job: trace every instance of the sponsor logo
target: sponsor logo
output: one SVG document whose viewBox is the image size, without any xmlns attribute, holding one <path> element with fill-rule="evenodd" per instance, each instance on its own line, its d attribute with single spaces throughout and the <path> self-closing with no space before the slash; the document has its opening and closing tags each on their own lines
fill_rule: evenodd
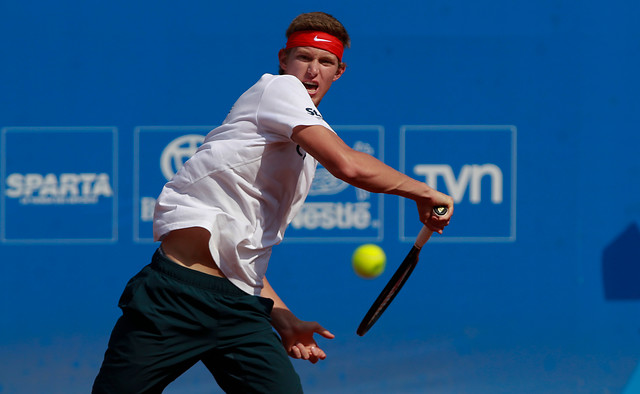
<svg viewBox="0 0 640 394">
<path fill-rule="evenodd" d="M 189 134 L 177 138 L 171 141 L 162 152 L 160 159 L 160 168 L 163 175 L 167 181 L 171 179 L 184 164 L 197 150 L 204 140 L 204 136 L 201 135 Z"/>
<path fill-rule="evenodd" d="M 355 190 L 356 202 L 308 202 L 304 204 L 301 211 L 292 222 L 293 228 L 299 229 L 303 228 L 309 230 L 323 229 L 327 230 L 334 229 L 364 229 L 374 225 L 372 218 L 370 199 L 371 193 L 355 187 L 350 187 Z M 318 167 L 308 195 L 313 196 L 335 196 L 350 188 L 349 184 L 335 177 L 325 167 Z M 372 154 L 376 152 L 369 143 L 358 140 L 353 145 L 353 149 Z"/>
<path fill-rule="evenodd" d="M 327 170 L 323 167 L 319 167 L 316 171 L 314 179 L 309 192 L 309 196 L 334 195 L 339 193 L 349 187 L 349 184 L 335 177 Z"/>
<path fill-rule="evenodd" d="M 144 222 L 150 222 L 153 220 L 154 212 L 156 201 L 156 199 L 152 197 L 142 197 L 140 200 L 140 220 Z"/>
<path fill-rule="evenodd" d="M 456 211 L 444 237 L 436 237 L 437 242 L 515 242 L 516 229 L 516 127 L 507 125 L 464 125 L 462 126 L 404 126 L 401 130 L 401 170 L 409 175 L 426 183 L 431 187 L 451 196 L 456 204 Z M 416 218 L 415 210 L 405 209 L 407 202 L 401 199 L 400 206 L 400 238 L 405 241 L 414 240 L 422 225 Z M 448 145 L 458 149 L 439 149 L 433 145 L 433 141 L 447 141 Z M 430 147 L 428 156 L 424 154 L 422 147 Z"/>
<path fill-rule="evenodd" d="M 13 173 L 6 177 L 7 188 L 4 194 L 10 198 L 17 198 L 22 205 L 32 204 L 37 205 L 89 204 L 96 204 L 100 197 L 113 197 L 113 191 L 109 174 L 105 173 L 65 173 L 57 175 L 53 173 L 46 174 L 32 173 L 23 174 Z"/>
<path fill-rule="evenodd" d="M 469 190 L 469 194 L 468 199 L 471 204 L 478 204 L 482 202 L 482 186 L 483 178 L 488 177 L 491 190 L 490 197 L 491 204 L 501 204 L 503 200 L 503 172 L 496 164 L 481 164 L 483 165 L 471 164 L 463 165 L 458 177 L 456 178 L 450 165 L 431 165 L 423 164 L 414 166 L 413 170 L 416 175 L 424 176 L 426 182 L 431 188 L 438 189 L 438 178 L 441 177 L 444 181 L 446 189 L 456 204 L 462 202 L 466 191 Z"/>
<path fill-rule="evenodd" d="M 331 42 L 331 40 L 319 38 L 318 36 L 315 36 L 313 40 L 316 42 Z"/>
<path fill-rule="evenodd" d="M 319 165 L 316 171 L 306 202 L 292 221 L 284 241 L 301 241 L 310 240 L 323 242 L 365 240 L 379 240 L 382 236 L 382 196 L 354 187 L 335 177 L 325 168 Z M 339 126 L 334 128 L 344 141 L 354 149 L 363 152 L 382 158 L 382 127 L 376 126 Z"/>
<path fill-rule="evenodd" d="M 362 230 L 372 226 L 372 220 L 371 205 L 369 202 L 343 203 L 319 202 L 321 203 L 305 203 L 301 211 L 294 219 L 291 224 L 293 228 L 299 229 L 304 228 L 308 230 L 322 229 L 326 230 L 339 229 L 343 230 L 350 229 L 355 229 Z"/>
<path fill-rule="evenodd" d="M 134 129 L 134 186 L 133 199 L 135 203 L 134 207 L 133 236 L 135 242 L 153 242 L 153 231 L 152 227 L 156 198 L 165 183 L 173 178 L 184 164 L 198 149 L 204 141 L 206 134 L 216 126 L 139 126 Z"/>
<path fill-rule="evenodd" d="M 14 127 L 2 129 L 0 171 L 2 190 L 0 194 L 2 214 L 0 218 L 0 240 L 4 242 L 25 243 L 91 243 L 113 242 L 117 240 L 118 202 L 118 190 L 117 129 L 113 127 Z M 29 155 L 24 155 L 24 146 L 29 146 Z"/>
</svg>

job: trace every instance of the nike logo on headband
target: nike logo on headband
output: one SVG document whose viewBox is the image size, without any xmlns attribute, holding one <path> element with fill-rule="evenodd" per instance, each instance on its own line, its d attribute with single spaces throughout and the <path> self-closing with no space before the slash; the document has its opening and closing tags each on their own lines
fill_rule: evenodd
<svg viewBox="0 0 640 394">
<path fill-rule="evenodd" d="M 287 40 L 286 49 L 306 46 L 313 47 L 325 50 L 337 56 L 338 60 L 341 61 L 344 49 L 344 46 L 340 39 L 328 33 L 320 31 L 296 31 L 289 36 Z"/>
</svg>

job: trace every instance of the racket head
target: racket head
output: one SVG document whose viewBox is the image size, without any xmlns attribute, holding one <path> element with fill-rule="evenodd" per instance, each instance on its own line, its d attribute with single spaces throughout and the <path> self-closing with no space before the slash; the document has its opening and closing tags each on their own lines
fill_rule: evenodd
<svg viewBox="0 0 640 394">
<path fill-rule="evenodd" d="M 360 336 L 364 336 L 377 321 L 390 304 L 406 282 L 417 264 L 419 256 L 420 249 L 414 245 L 383 290 L 379 295 L 363 318 L 356 332 Z"/>
</svg>

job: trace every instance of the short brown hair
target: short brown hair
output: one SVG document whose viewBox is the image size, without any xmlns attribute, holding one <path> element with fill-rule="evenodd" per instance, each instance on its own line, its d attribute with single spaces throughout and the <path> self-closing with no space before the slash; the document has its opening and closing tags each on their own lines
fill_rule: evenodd
<svg viewBox="0 0 640 394">
<path fill-rule="evenodd" d="M 287 39 L 294 33 L 300 31 L 319 31 L 333 35 L 340 40 L 345 48 L 349 48 L 351 43 L 349 35 L 344 26 L 336 18 L 329 14 L 322 12 L 311 12 L 298 15 L 290 24 L 285 34 Z M 284 71 L 280 68 L 279 73 L 283 75 Z"/>
</svg>

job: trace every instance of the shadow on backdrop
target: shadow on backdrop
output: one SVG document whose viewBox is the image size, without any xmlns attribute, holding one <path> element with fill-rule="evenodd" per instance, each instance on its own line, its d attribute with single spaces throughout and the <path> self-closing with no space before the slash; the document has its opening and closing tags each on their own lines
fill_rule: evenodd
<svg viewBox="0 0 640 394">
<path fill-rule="evenodd" d="M 602 257 L 603 281 L 605 299 L 609 301 L 628 300 L 640 300 L 640 230 L 636 223 L 632 223 L 610 244 L 604 249 Z"/>
</svg>

